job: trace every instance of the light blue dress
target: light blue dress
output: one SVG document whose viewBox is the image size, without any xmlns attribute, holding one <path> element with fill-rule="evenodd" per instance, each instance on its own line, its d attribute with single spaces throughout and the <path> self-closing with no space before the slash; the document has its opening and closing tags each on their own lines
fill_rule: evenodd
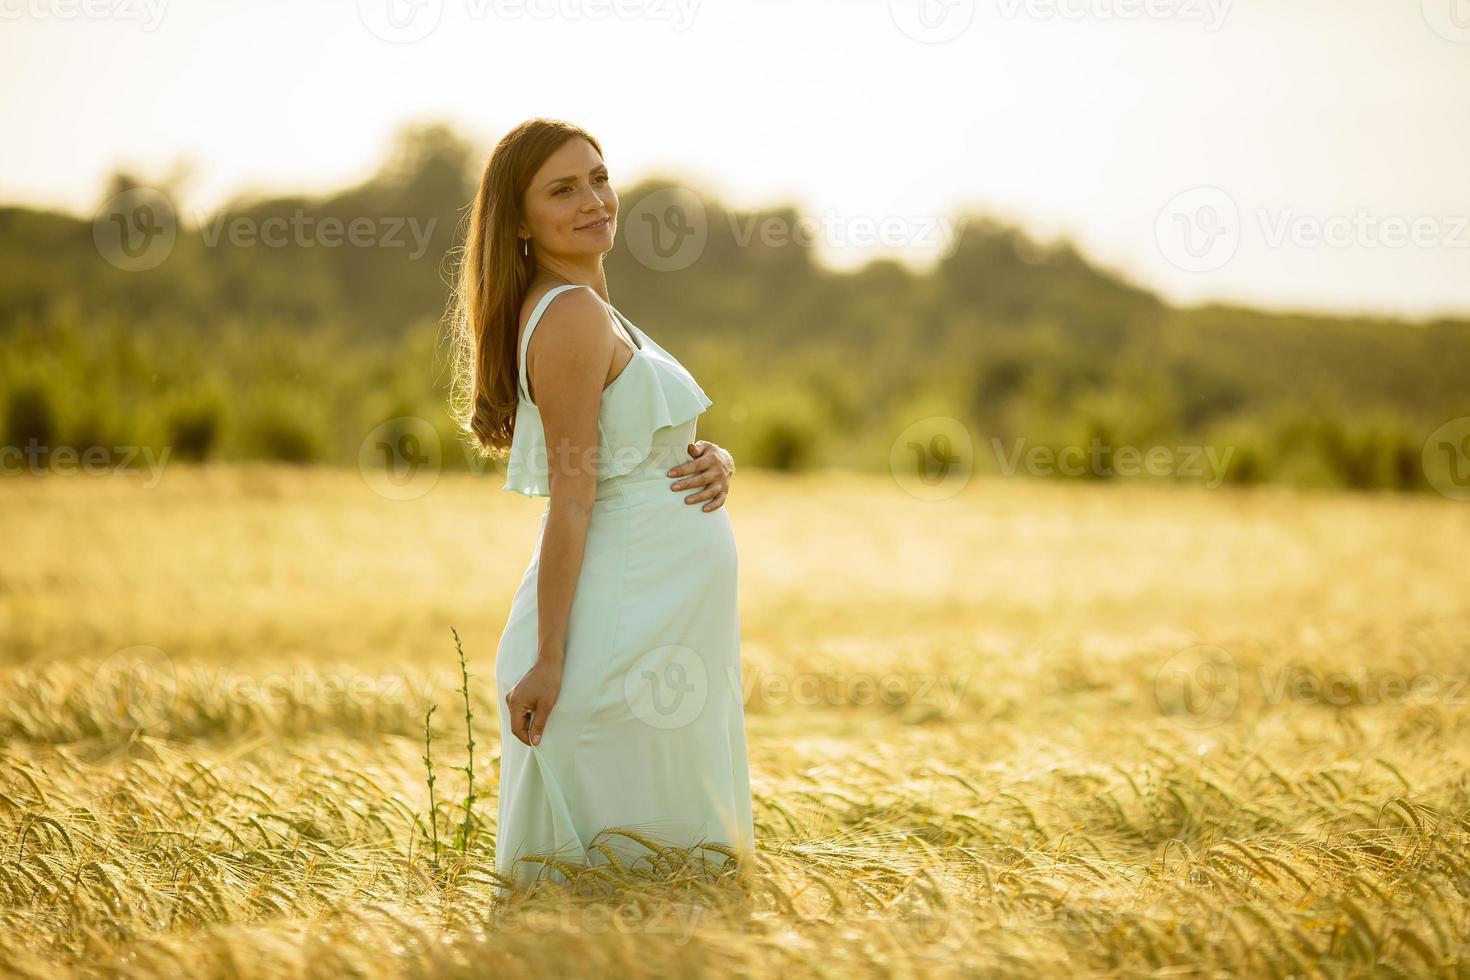
<svg viewBox="0 0 1470 980">
<path fill-rule="evenodd" d="M 568 626 L 562 687 L 538 745 L 530 748 L 514 736 L 505 697 L 533 664 L 537 653 L 539 556 L 548 512 L 543 512 L 532 557 L 514 597 L 495 663 L 501 734 L 496 870 L 518 884 L 541 877 L 565 880 L 556 869 L 527 855 L 598 865 L 615 859 L 629 864 L 653 852 L 629 837 L 603 831 L 618 827 L 663 844 L 692 847 L 711 842 L 749 856 L 754 845 L 740 665 L 736 545 L 728 512 L 683 502 L 693 489 L 672 491 L 668 469 L 689 460 L 697 419 L 712 402 L 684 366 L 616 310 L 611 310 L 636 352 L 621 372 L 603 391 L 599 417 L 599 467 L 595 500 Z M 545 308 L 571 284 L 548 290 L 530 317 L 519 346 L 519 401 L 504 490 L 550 497 L 546 441 L 538 409 L 530 399 L 524 361 L 530 338 Z M 717 851 L 696 851 L 715 864 L 725 860 Z"/>
</svg>

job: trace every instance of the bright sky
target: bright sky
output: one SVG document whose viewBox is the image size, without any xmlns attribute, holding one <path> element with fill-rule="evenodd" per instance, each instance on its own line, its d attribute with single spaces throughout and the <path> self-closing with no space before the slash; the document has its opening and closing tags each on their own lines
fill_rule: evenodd
<svg viewBox="0 0 1470 980">
<path fill-rule="evenodd" d="M 215 206 L 239 190 L 322 191 L 361 179 L 377 169 L 395 126 L 412 119 L 446 119 L 487 149 L 507 127 L 534 114 L 568 118 L 599 136 L 616 185 L 658 171 L 737 205 L 792 203 L 809 216 L 827 262 L 846 266 L 884 251 L 862 243 L 863 222 L 888 228 L 897 253 L 922 265 L 948 244 L 943 219 L 969 204 L 1021 223 L 1044 239 L 1067 234 L 1092 258 L 1181 303 L 1220 298 L 1274 308 L 1470 315 L 1470 0 L 188 0 L 0 0 L 0 201 L 94 211 L 107 173 L 120 164 L 160 180 L 182 161 L 193 167 L 184 210 Z"/>
</svg>

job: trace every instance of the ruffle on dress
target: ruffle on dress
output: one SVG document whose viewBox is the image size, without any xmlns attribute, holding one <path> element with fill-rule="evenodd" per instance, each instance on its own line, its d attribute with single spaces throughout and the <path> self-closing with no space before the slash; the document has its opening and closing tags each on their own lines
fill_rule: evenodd
<svg viewBox="0 0 1470 980">
<path fill-rule="evenodd" d="M 599 419 L 599 445 L 597 479 L 601 481 L 629 473 L 645 461 L 654 449 L 654 432 L 664 427 L 685 423 L 703 413 L 713 403 L 690 373 L 675 359 L 634 326 L 642 345 L 615 380 L 603 390 Z M 519 400 L 512 444 L 507 463 L 507 478 L 501 489 L 530 496 L 550 496 L 548 452 L 543 424 L 537 407 L 522 396 Z"/>
</svg>

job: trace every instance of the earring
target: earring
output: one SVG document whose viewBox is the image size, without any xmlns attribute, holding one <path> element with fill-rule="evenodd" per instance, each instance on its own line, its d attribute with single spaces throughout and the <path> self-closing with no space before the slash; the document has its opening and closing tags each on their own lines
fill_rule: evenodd
<svg viewBox="0 0 1470 980">
<path fill-rule="evenodd" d="M 529 239 L 523 239 L 523 255 L 528 256 L 529 254 Z"/>
</svg>

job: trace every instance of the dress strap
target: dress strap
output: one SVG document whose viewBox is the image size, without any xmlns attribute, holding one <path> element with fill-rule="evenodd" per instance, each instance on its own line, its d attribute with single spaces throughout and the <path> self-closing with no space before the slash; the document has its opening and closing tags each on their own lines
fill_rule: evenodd
<svg viewBox="0 0 1470 980">
<path fill-rule="evenodd" d="M 552 288 L 546 292 L 535 307 L 529 319 L 519 346 L 518 369 L 519 383 L 521 396 L 533 404 L 529 394 L 529 385 L 526 364 L 526 357 L 530 338 L 542 314 L 553 298 L 562 291 L 573 288 L 578 288 L 579 284 L 565 284 Z"/>
<path fill-rule="evenodd" d="M 619 311 L 614 307 L 609 307 L 615 315 L 615 320 L 620 321 L 618 325 L 623 333 L 630 341 L 636 349 L 642 350 L 644 345 L 641 339 L 641 332 Z"/>
</svg>

